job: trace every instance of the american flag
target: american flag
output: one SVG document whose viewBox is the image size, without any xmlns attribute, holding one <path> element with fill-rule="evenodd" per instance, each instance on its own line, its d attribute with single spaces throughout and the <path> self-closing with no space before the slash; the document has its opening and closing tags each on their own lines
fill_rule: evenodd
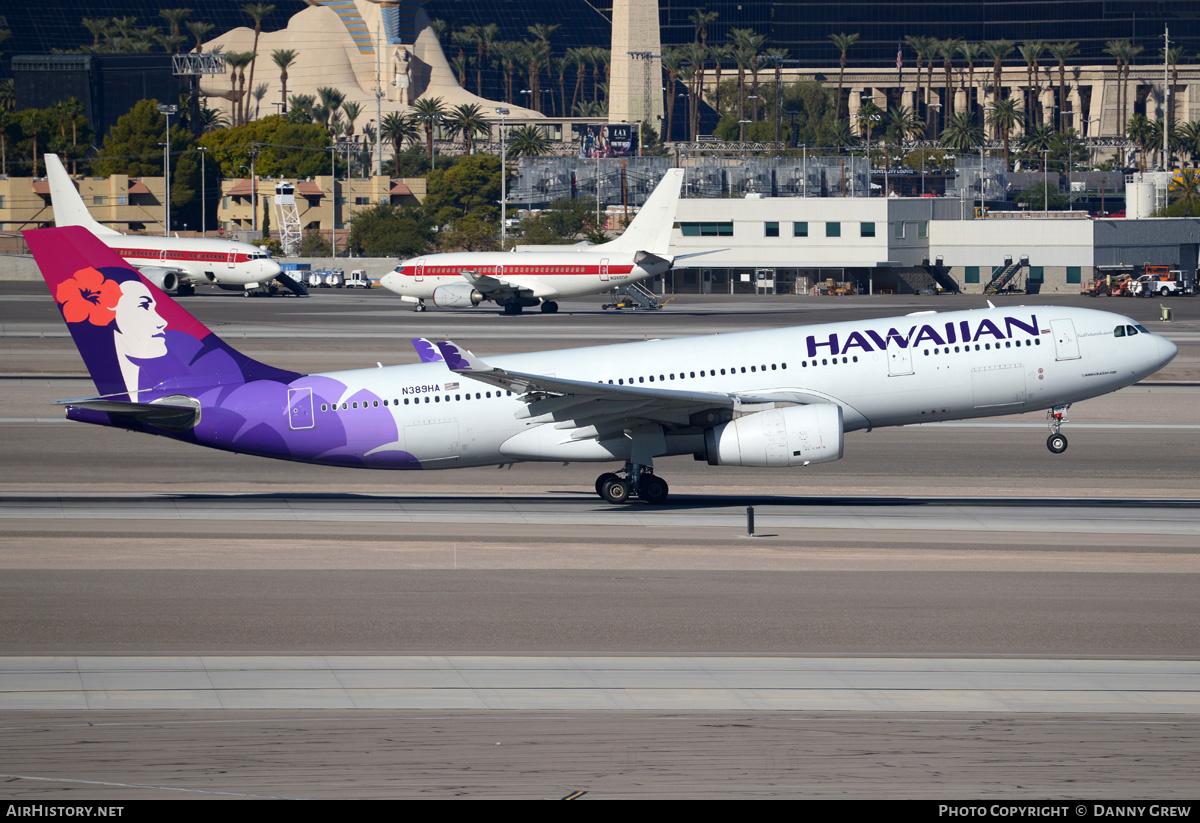
<svg viewBox="0 0 1200 823">
<path fill-rule="evenodd" d="M 459 389 L 459 383 L 455 382 L 448 382 L 444 384 L 444 390 L 447 391 L 455 390 Z"/>
</svg>

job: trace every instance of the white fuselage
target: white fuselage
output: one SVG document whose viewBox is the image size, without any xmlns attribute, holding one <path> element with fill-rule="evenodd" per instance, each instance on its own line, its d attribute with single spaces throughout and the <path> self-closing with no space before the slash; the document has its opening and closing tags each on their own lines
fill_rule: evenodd
<svg viewBox="0 0 1200 823">
<path fill-rule="evenodd" d="M 441 286 L 467 283 L 463 273 L 494 278 L 518 285 L 534 297 L 547 300 L 606 292 L 629 283 L 645 279 L 656 273 L 635 265 L 633 252 L 572 251 L 570 246 L 562 251 L 514 252 L 466 252 L 428 255 L 404 261 L 380 280 L 383 286 L 401 295 L 422 300 L 434 298 L 434 291 Z"/>
<path fill-rule="evenodd" d="M 183 282 L 194 285 L 207 283 L 223 286 L 242 286 L 270 281 L 282 272 L 280 265 L 270 254 L 250 244 L 216 239 L 165 237 L 142 235 L 103 235 L 98 238 L 115 251 L 131 265 L 139 269 L 153 268 L 176 271 Z"/>
<path fill-rule="evenodd" d="M 775 394 L 786 403 L 831 403 L 842 407 L 845 431 L 1044 410 L 1104 394 L 1136 382 L 1165 365 L 1178 351 L 1172 342 L 1138 327 L 1131 319 L 1107 312 L 1076 308 L 1024 307 L 915 315 L 874 320 L 491 357 L 486 362 L 506 371 L 649 389 Z M 384 399 L 402 440 L 393 446 L 411 452 L 426 469 L 514 462 L 523 459 L 609 461 L 628 457 L 593 441 L 556 438 L 543 456 L 514 451 L 513 438 L 535 426 L 556 427 L 553 421 L 519 416 L 526 406 L 517 396 L 449 370 L 442 362 L 340 372 L 327 375 L 348 386 L 346 398 L 362 390 Z M 682 426 L 667 438 L 667 455 L 697 452 L 697 433 Z M 335 404 L 315 410 L 315 426 L 327 415 L 349 416 L 343 423 L 352 428 L 355 409 Z"/>
</svg>

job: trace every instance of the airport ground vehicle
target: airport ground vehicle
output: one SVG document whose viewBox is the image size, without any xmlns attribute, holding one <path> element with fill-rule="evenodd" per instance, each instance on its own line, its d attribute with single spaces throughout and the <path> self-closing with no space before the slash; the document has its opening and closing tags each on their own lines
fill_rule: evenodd
<svg viewBox="0 0 1200 823">
<path fill-rule="evenodd" d="M 353 270 L 345 279 L 345 288 L 356 288 L 371 289 L 372 283 L 365 270 Z"/>
</svg>

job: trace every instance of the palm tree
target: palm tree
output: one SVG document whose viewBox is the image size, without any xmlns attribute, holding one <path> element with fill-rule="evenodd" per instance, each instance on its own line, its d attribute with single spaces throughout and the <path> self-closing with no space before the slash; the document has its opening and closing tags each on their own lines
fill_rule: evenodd
<svg viewBox="0 0 1200 823">
<path fill-rule="evenodd" d="M 905 42 L 916 55 L 917 97 L 914 108 L 918 113 L 924 111 L 925 101 L 924 89 L 922 85 L 922 68 L 925 57 L 933 54 L 932 47 L 935 42 L 934 38 L 922 35 L 905 35 Z"/>
<path fill-rule="evenodd" d="M 999 39 L 998 40 L 984 41 L 981 45 L 984 52 L 993 62 L 993 82 L 992 86 L 993 104 L 1004 97 L 1001 84 L 1002 68 L 1002 62 L 1012 51 L 1015 44 L 1011 41 Z"/>
<path fill-rule="evenodd" d="M 472 154 L 472 141 L 475 135 L 490 134 L 491 127 L 489 122 L 485 117 L 481 106 L 477 104 L 462 104 L 452 109 L 446 116 L 446 132 L 452 138 L 463 135 L 466 155 Z"/>
<path fill-rule="evenodd" d="M 925 124 L 911 108 L 903 106 L 894 106 L 889 109 L 884 118 L 884 140 L 885 144 L 890 141 L 902 152 L 904 140 L 918 137 L 924 132 Z M 885 161 L 890 169 L 890 153 L 885 156 Z"/>
<path fill-rule="evenodd" d="M 251 58 L 249 83 L 251 88 L 254 88 L 254 75 L 258 42 L 262 29 L 262 21 L 273 12 L 275 8 L 274 4 L 254 3 L 242 6 L 243 12 L 250 16 L 254 22 L 254 39 Z"/>
<path fill-rule="evenodd" d="M 992 109 L 987 115 L 987 123 L 992 126 L 994 135 L 1003 137 L 1005 162 L 1005 169 L 1009 169 L 1010 159 L 1010 133 L 1022 122 L 1022 111 L 1018 107 L 1016 98 L 993 98 Z"/>
<path fill-rule="evenodd" d="M 1183 202 L 1186 214 L 1193 215 L 1200 212 L 1200 175 L 1194 170 L 1181 170 L 1174 178 L 1170 186 L 1170 191 L 1176 195 L 1176 202 Z"/>
<path fill-rule="evenodd" d="M 240 104 L 243 97 L 239 95 L 238 84 L 239 73 L 249 64 L 251 57 L 249 52 L 226 52 L 226 63 L 230 71 L 232 99 L 232 120 L 234 125 L 240 125 Z"/>
<path fill-rule="evenodd" d="M 316 98 L 312 95 L 306 95 L 300 94 L 291 96 L 289 103 L 291 110 L 289 114 L 289 122 L 295 122 L 312 123 L 315 119 L 314 109 L 316 105 Z"/>
<path fill-rule="evenodd" d="M 113 25 L 109 18 L 83 18 L 82 24 L 93 36 L 92 50 L 99 50 L 101 45 L 101 41 L 107 39 L 112 31 Z"/>
<path fill-rule="evenodd" d="M 859 33 L 847 34 L 843 32 L 829 35 L 829 39 L 840 53 L 840 65 L 837 92 L 837 97 L 835 103 L 835 118 L 841 118 L 841 103 L 843 83 L 848 50 L 860 37 Z"/>
<path fill-rule="evenodd" d="M 1140 156 L 1140 170 L 1144 173 L 1147 167 L 1146 158 L 1146 147 L 1152 136 L 1152 126 L 1149 120 L 1143 114 L 1135 113 L 1129 120 L 1125 129 L 1126 135 L 1139 146 Z"/>
<path fill-rule="evenodd" d="M 520 44 L 509 41 L 501 41 L 493 44 L 492 49 L 496 55 L 496 62 L 500 67 L 503 79 L 505 101 L 511 104 L 513 100 L 513 88 L 512 77 L 518 66 L 519 53 L 522 48 Z"/>
<path fill-rule="evenodd" d="M 732 55 L 732 48 L 728 45 L 712 45 L 707 47 L 707 57 L 713 61 L 714 65 L 714 97 L 713 106 L 717 113 L 721 111 L 720 103 L 721 83 L 721 78 L 723 70 L 723 61 L 730 59 Z"/>
<path fill-rule="evenodd" d="M 699 130 L 701 97 L 703 90 L 703 80 L 704 68 L 710 49 L 699 42 L 694 42 L 681 47 L 683 58 L 689 65 L 690 70 L 688 74 L 689 83 L 688 98 L 689 107 L 688 116 L 688 132 L 691 140 L 695 140 Z"/>
<path fill-rule="evenodd" d="M 547 69 L 547 79 L 548 83 L 552 83 L 553 79 L 551 73 L 550 56 L 552 52 L 550 37 L 560 26 L 560 24 L 539 24 L 541 23 L 527 27 L 527 31 L 543 46 L 544 56 L 541 64 Z"/>
<path fill-rule="evenodd" d="M 584 48 L 571 48 L 566 51 L 564 61 L 576 66 L 576 81 L 570 106 L 566 111 L 573 111 L 582 93 L 586 66 L 588 59 L 588 50 Z M 664 68 L 667 60 L 664 57 Z"/>
<path fill-rule="evenodd" d="M 492 47 L 499 31 L 499 26 L 495 23 L 489 23 L 484 25 L 471 27 L 476 40 L 477 58 L 476 56 L 478 94 L 482 97 L 482 68 L 490 63 Z"/>
<path fill-rule="evenodd" d="M 203 43 L 204 39 L 214 27 L 214 25 L 203 21 L 187 21 L 186 26 L 196 42 L 194 50 L 197 54 L 203 52 Z"/>
<path fill-rule="evenodd" d="M 952 63 L 954 57 L 963 41 L 961 38 L 952 38 L 944 40 L 940 40 L 937 45 L 937 51 L 943 60 L 943 67 L 945 74 L 945 87 L 946 93 L 943 101 L 943 115 L 947 124 L 954 108 L 953 104 Z"/>
<path fill-rule="evenodd" d="M 1067 100 L 1065 86 L 1065 62 L 1078 51 L 1079 46 L 1078 42 L 1062 42 L 1050 44 L 1047 49 L 1058 62 L 1059 84 L 1059 91 L 1058 110 L 1059 114 L 1058 123 L 1058 131 L 1064 131 L 1063 118 Z"/>
<path fill-rule="evenodd" d="M 1181 150 L 1188 152 L 1190 161 L 1195 162 L 1200 153 L 1200 121 L 1189 121 L 1180 126 L 1176 133 L 1179 135 L 1180 140 Z"/>
<path fill-rule="evenodd" d="M 159 14 L 167 23 L 169 28 L 168 35 L 176 45 L 182 44 L 186 40 L 181 33 L 181 25 L 183 25 L 185 20 L 193 11 L 187 8 L 169 8 L 159 10 Z"/>
<path fill-rule="evenodd" d="M 958 45 L 958 51 L 963 57 L 967 64 L 968 72 L 967 83 L 964 87 L 967 110 L 972 112 L 974 108 L 971 93 L 974 89 L 974 64 L 979 58 L 983 51 L 982 45 L 978 43 L 967 42 Z M 978 105 L 982 108 L 984 104 L 982 92 L 978 96 Z"/>
<path fill-rule="evenodd" d="M 1031 124 L 1039 123 L 1038 112 L 1040 103 L 1038 99 L 1040 91 L 1039 60 L 1046 48 L 1046 44 L 1042 41 L 1028 41 L 1020 46 L 1018 50 L 1027 65 L 1027 85 L 1025 109 L 1027 121 Z"/>
<path fill-rule="evenodd" d="M 755 34 L 746 40 L 751 76 L 751 93 L 750 97 L 753 101 L 751 119 L 756 122 L 759 120 L 758 113 L 758 102 L 759 98 L 758 91 L 758 74 L 760 70 L 759 60 L 767 38 L 763 35 Z"/>
<path fill-rule="evenodd" d="M 529 100 L 527 107 L 535 111 L 541 112 L 542 108 L 541 93 L 541 68 L 549 60 L 550 52 L 549 42 L 537 40 L 538 41 L 525 41 L 522 45 L 528 82 Z"/>
<path fill-rule="evenodd" d="M 420 126 L 417 117 L 411 114 L 402 115 L 397 112 L 391 112 L 383 118 L 380 137 L 387 140 L 393 145 L 393 169 L 395 173 L 399 174 L 398 156 L 401 152 L 405 141 L 415 142 L 420 136 Z"/>
<path fill-rule="evenodd" d="M 1039 123 L 1028 127 L 1021 141 L 1022 149 L 1026 156 L 1031 158 L 1045 151 L 1053 151 L 1056 143 L 1056 135 L 1052 127 L 1044 123 Z M 1048 154 L 1043 156 L 1043 171 L 1045 171 Z"/>
<path fill-rule="evenodd" d="M 426 137 L 427 157 L 432 164 L 433 154 L 433 146 L 434 122 L 442 120 L 446 113 L 442 97 L 435 98 L 421 98 L 417 100 L 413 107 L 416 119 L 422 122 Z"/>
<path fill-rule="evenodd" d="M 317 91 L 320 102 L 320 110 L 314 107 L 313 111 L 316 118 L 322 125 L 329 126 L 337 119 L 339 110 L 345 101 L 345 93 L 333 87 L 319 87 Z"/>
<path fill-rule="evenodd" d="M 510 154 L 516 155 L 537 156 L 549 152 L 549 141 L 542 129 L 532 125 L 524 125 L 512 130 L 507 137 L 507 149 Z"/>
<path fill-rule="evenodd" d="M 292 49 L 277 49 L 272 52 L 272 60 L 280 70 L 282 110 L 283 115 L 287 115 L 287 93 L 288 69 L 294 64 L 297 57 L 297 52 Z"/>
<path fill-rule="evenodd" d="M 715 22 L 719 16 L 719 12 L 707 12 L 707 10 L 696 9 L 688 18 L 695 28 L 694 39 L 699 41 L 703 45 L 707 45 L 707 29 L 708 25 Z"/>
<path fill-rule="evenodd" d="M 973 112 L 964 111 L 953 114 L 946 120 L 946 126 L 941 135 L 941 141 L 942 145 L 964 152 L 978 147 L 984 141 L 984 130 Z"/>
<path fill-rule="evenodd" d="M 347 139 L 352 140 L 355 132 L 355 121 L 362 111 L 362 104 L 356 101 L 347 101 L 342 104 L 341 110 L 346 120 L 347 127 L 346 130 Z"/>
</svg>

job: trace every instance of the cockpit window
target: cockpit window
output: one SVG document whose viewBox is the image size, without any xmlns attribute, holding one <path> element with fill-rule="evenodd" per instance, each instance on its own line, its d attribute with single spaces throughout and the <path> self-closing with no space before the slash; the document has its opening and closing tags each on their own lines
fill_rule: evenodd
<svg viewBox="0 0 1200 823">
<path fill-rule="evenodd" d="M 1135 324 L 1135 327 L 1139 332 L 1148 334 L 1150 333 L 1147 328 L 1139 324 Z"/>
<path fill-rule="evenodd" d="M 1124 337 L 1126 333 L 1125 330 L 1126 326 L 1120 325 L 1115 328 L 1114 333 L 1114 337 Z"/>
<path fill-rule="evenodd" d="M 1139 332 L 1135 327 L 1131 326 L 1126 326 L 1127 335 L 1131 336 L 1135 335 Z"/>
</svg>

